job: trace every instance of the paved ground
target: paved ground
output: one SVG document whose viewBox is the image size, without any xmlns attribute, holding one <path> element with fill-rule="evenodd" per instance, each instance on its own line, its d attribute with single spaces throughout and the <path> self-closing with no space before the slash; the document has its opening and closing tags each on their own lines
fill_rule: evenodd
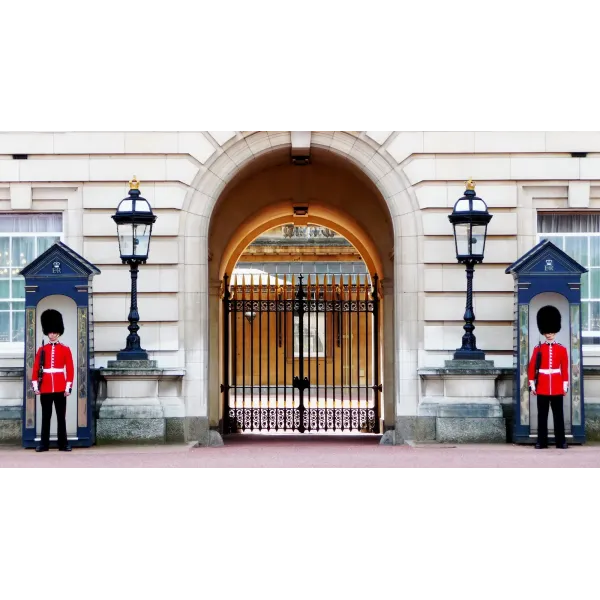
<svg viewBox="0 0 600 600">
<path fill-rule="evenodd" d="M 218 448 L 195 448 L 190 445 L 150 446 L 105 446 L 73 450 L 70 454 L 54 450 L 44 453 L 13 447 L 0 447 L 0 468 L 15 467 L 235 467 L 472 467 L 600 467 L 600 445 L 573 446 L 567 450 L 535 450 L 531 447 L 498 444 L 478 445 L 443 445 L 427 444 L 412 446 L 380 446 L 376 436 L 341 436 L 317 437 L 312 435 L 274 436 L 240 435 L 226 441 L 226 446 Z"/>
</svg>

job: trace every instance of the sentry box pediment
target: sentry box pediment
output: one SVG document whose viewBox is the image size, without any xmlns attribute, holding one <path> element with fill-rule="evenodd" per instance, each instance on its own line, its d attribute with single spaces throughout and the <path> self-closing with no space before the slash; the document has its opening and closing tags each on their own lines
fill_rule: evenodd
<svg viewBox="0 0 600 600">
<path fill-rule="evenodd" d="M 66 277 L 72 278 L 74 277 L 78 278 L 82 277 L 86 279 L 95 274 L 99 274 L 100 270 L 76 252 L 63 243 L 59 241 L 34 260 L 21 270 L 20 274 L 27 280 L 31 280 L 39 278 L 45 278 L 58 279 Z"/>
<path fill-rule="evenodd" d="M 578 280 L 581 275 L 587 272 L 587 269 L 583 267 L 563 251 L 556 246 L 549 240 L 543 240 L 507 268 L 505 272 L 508 274 L 512 274 L 515 279 L 520 279 L 524 276 L 562 276 L 571 274 L 576 275 Z"/>
</svg>

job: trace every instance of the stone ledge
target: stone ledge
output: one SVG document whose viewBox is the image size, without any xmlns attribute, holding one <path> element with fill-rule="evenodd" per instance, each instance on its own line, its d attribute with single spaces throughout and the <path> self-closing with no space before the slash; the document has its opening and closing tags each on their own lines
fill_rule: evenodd
<svg viewBox="0 0 600 600">
<path fill-rule="evenodd" d="M 133 377 L 166 379 L 171 378 L 181 378 L 185 376 L 186 372 L 184 369 L 170 368 L 150 368 L 148 369 L 136 367 L 134 368 L 102 368 L 98 370 L 99 375 L 103 377 Z"/>
<path fill-rule="evenodd" d="M 158 369 L 158 360 L 107 360 L 107 367 L 110 369 Z"/>
<path fill-rule="evenodd" d="M 437 402 L 428 402 L 422 403 L 418 406 L 419 416 L 433 416 L 441 418 L 503 418 L 503 412 L 502 407 L 499 402 L 491 399 L 487 401 L 473 402 L 468 402 L 463 397 L 459 401 L 449 402 L 445 401 Z"/>
<path fill-rule="evenodd" d="M 457 377 L 468 376 L 480 376 L 495 377 L 514 374 L 514 369 L 501 368 L 495 367 L 487 368 L 445 367 L 428 367 L 426 368 L 421 368 L 417 370 L 418 375 L 422 377 L 437 377 L 445 375 Z"/>
<path fill-rule="evenodd" d="M 473 368 L 460 369 L 444 367 L 422 367 L 417 370 L 418 374 L 426 376 L 431 375 L 450 374 L 454 374 L 466 372 L 472 372 L 472 374 L 495 374 L 503 376 L 513 377 L 515 373 L 515 368 L 511 367 L 494 367 L 491 369 L 471 369 Z M 584 365 L 584 375 L 600 376 L 600 365 Z"/>
<path fill-rule="evenodd" d="M 17 404 L 0 406 L 0 420 L 21 419 L 22 417 L 22 403 Z"/>
<path fill-rule="evenodd" d="M 0 378 L 24 378 L 24 367 L 0 367 Z"/>
</svg>

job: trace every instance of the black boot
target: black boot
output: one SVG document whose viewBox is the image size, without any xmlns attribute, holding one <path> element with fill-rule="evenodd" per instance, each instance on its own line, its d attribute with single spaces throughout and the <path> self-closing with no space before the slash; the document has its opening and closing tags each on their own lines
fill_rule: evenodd
<svg viewBox="0 0 600 600">
<path fill-rule="evenodd" d="M 545 444 L 543 444 L 539 442 L 538 441 L 535 445 L 535 449 L 546 449 L 549 447 Z"/>
<path fill-rule="evenodd" d="M 49 448 L 45 446 L 41 445 L 38 445 L 35 449 L 36 452 L 44 452 L 49 450 Z"/>
<path fill-rule="evenodd" d="M 72 449 L 72 448 L 68 443 L 67 445 L 60 448 L 59 447 L 59 451 L 71 451 Z"/>
<path fill-rule="evenodd" d="M 555 446 L 559 449 L 568 449 L 568 444 L 565 442 L 561 444 L 557 444 L 557 446 Z"/>
</svg>

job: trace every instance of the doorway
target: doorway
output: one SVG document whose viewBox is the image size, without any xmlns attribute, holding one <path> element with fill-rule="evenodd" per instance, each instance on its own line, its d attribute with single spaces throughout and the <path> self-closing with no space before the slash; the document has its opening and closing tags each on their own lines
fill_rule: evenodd
<svg viewBox="0 0 600 600">
<path fill-rule="evenodd" d="M 330 229 L 313 224 L 303 227 L 288 224 L 270 229 L 249 245 L 231 274 L 225 273 L 222 316 L 223 362 L 221 390 L 223 394 L 223 433 L 379 433 L 381 412 L 381 365 L 379 276 L 369 272 L 359 253 L 345 238 Z"/>
<path fill-rule="evenodd" d="M 379 397 L 373 426 L 364 418 L 351 428 L 340 404 L 340 418 L 346 418 L 343 431 L 382 432 L 395 423 L 395 410 L 394 245 L 393 222 L 386 203 L 373 183 L 349 162 L 326 151 L 315 151 L 308 166 L 300 167 L 290 164 L 289 156 L 283 148 L 251 160 L 228 182 L 211 211 L 207 240 L 208 304 L 207 391 L 210 426 L 223 432 L 257 428 L 257 390 L 269 385 L 282 406 L 281 394 L 286 386 L 292 386 L 295 408 L 299 409 L 298 394 L 317 403 L 316 373 L 319 377 L 318 391 L 325 401 L 325 370 L 327 366 L 327 392 L 334 382 L 341 387 L 352 387 L 352 401 L 358 400 L 357 387 L 370 389 L 370 398 Z M 285 258 L 291 267 L 284 278 L 278 271 L 263 268 L 257 263 L 274 262 L 281 249 L 281 241 L 261 246 L 262 257 L 256 256 L 255 240 L 275 228 L 296 239 L 295 231 L 306 231 L 308 237 L 323 229 L 335 234 L 330 244 L 343 237 L 353 258 L 344 257 L 345 265 L 360 261 L 362 282 L 347 284 L 342 276 L 355 274 L 347 272 L 328 273 L 300 268 L 306 261 L 319 262 L 318 252 L 307 258 L 308 249 L 296 243 L 295 255 Z M 254 399 L 255 413 L 243 419 L 254 419 L 254 425 L 230 426 L 228 409 L 243 406 L 229 406 L 225 393 L 240 397 L 240 384 L 242 397 L 247 402 L 249 388 Z M 299 348 L 299 331 L 302 335 L 303 353 L 301 383 L 310 368 L 309 388 L 293 388 L 294 377 L 300 377 Z M 256 281 L 241 278 L 240 264 L 267 272 Z M 373 341 L 374 332 L 371 305 L 376 274 L 377 278 L 377 339 Z M 343 302 L 357 311 L 340 311 L 344 318 L 341 330 L 340 346 L 337 350 L 338 321 L 337 308 Z M 325 406 L 312 419 L 322 419 L 313 429 L 319 433 L 325 433 L 326 410 Z M 350 359 L 353 365 L 369 362 L 368 382 L 366 365 L 357 371 L 358 382 L 350 380 Z M 288 339 L 288 347 L 283 338 L 278 350 L 271 344 L 275 329 Z M 298 315 L 300 274 L 302 278 L 302 294 L 312 294 L 302 300 L 303 316 Z M 335 339 L 336 348 L 314 349 L 326 335 L 328 345 Z M 200 337 L 197 347 L 191 346 L 191 356 L 203 357 Z M 278 352 L 286 354 L 289 373 L 284 372 Z M 243 297 L 244 302 L 258 303 L 253 309 L 232 302 Z M 246 376 L 234 383 L 233 374 L 244 367 Z M 290 417 L 293 433 L 301 429 L 297 417 Z M 271 431 L 273 427 L 260 418 L 261 433 Z M 275 386 L 274 371 L 289 380 Z M 376 345 L 379 377 L 375 377 L 373 361 Z M 268 367 L 256 358 L 260 346 Z M 340 428 L 327 425 L 327 433 L 342 432 Z M 326 245 L 329 238 L 319 234 L 318 243 Z M 225 306 L 225 289 L 231 294 L 229 306 Z M 331 409 L 342 400 L 338 399 L 330 396 Z M 344 389 L 344 402 L 349 402 L 350 389 Z M 351 342 L 360 346 L 360 351 L 347 348 Z M 244 341 L 232 337 L 235 326 L 237 335 L 246 337 Z M 231 353 L 237 343 L 236 366 Z M 255 343 L 252 353 L 243 344 Z M 344 384 L 339 378 L 344 371 L 348 373 Z M 190 309 L 190 328 L 196 324 Z M 345 354 L 346 364 L 340 362 L 340 352 Z M 361 409 L 367 409 L 366 401 L 361 398 Z M 296 349 L 289 346 L 295 335 Z M 304 424 L 304 430 L 312 432 L 313 428 Z M 281 415 L 275 429 L 280 430 Z M 336 374 L 333 379 L 334 355 Z M 244 347 L 245 359 L 239 352 Z"/>
</svg>

